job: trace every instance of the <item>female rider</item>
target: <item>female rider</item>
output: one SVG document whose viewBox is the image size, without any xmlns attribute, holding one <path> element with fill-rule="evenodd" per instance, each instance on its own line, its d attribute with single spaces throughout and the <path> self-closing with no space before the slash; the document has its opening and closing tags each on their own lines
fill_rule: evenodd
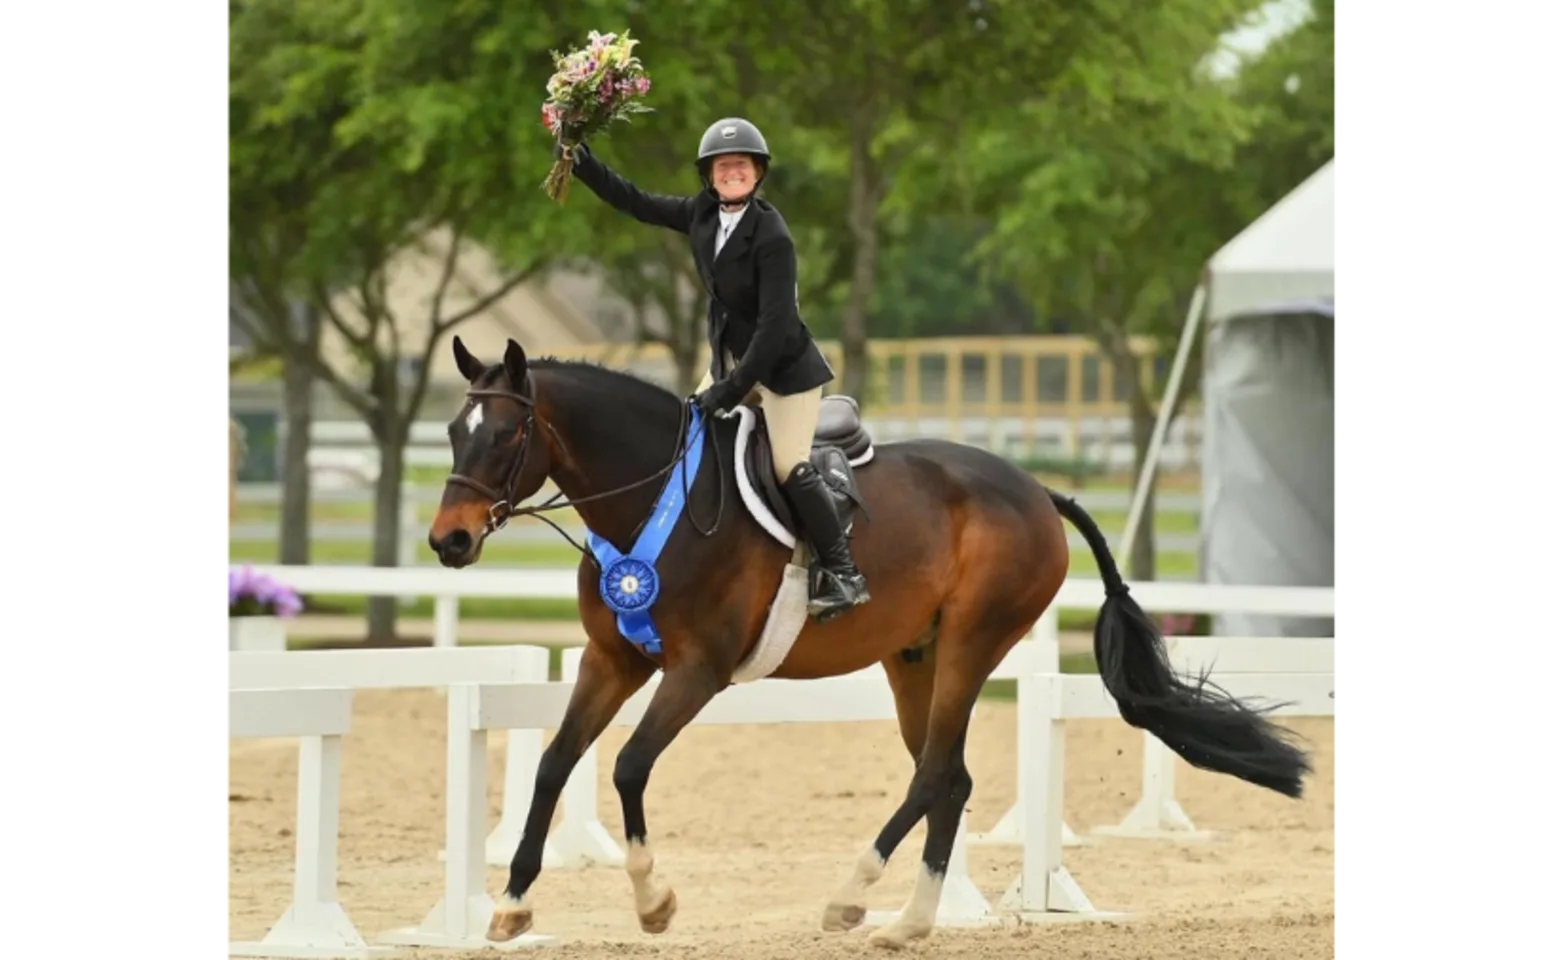
<svg viewBox="0 0 1564 960">
<path fill-rule="evenodd" d="M 695 165 L 704 189 L 690 196 L 659 195 L 640 190 L 596 158 L 584 144 L 576 147 L 573 174 L 606 203 L 639 221 L 690 236 L 695 263 L 708 293 L 708 340 L 713 358 L 693 400 L 705 415 L 731 410 L 757 389 L 768 430 L 777 478 L 795 510 L 824 574 L 819 592 L 810 598 L 809 611 L 820 622 L 831 620 L 870 598 L 865 580 L 853 559 L 827 486 L 809 459 L 825 386 L 835 374 L 799 316 L 796 255 L 789 229 L 776 207 L 756 195 L 772 158 L 761 132 L 745 118 L 723 118 L 710 126 L 701 139 Z"/>
</svg>

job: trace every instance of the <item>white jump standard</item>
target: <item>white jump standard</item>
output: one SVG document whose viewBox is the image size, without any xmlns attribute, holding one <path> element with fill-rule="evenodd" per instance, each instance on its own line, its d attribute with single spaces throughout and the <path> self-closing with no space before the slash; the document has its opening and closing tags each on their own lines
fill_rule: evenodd
<svg viewBox="0 0 1564 960">
<path fill-rule="evenodd" d="M 315 688 L 230 690 L 229 703 L 231 738 L 299 737 L 294 889 L 292 903 L 260 941 L 230 943 L 228 955 L 238 957 L 300 958 L 367 958 L 387 955 L 393 951 L 367 944 L 337 899 L 337 860 L 342 738 L 351 726 L 352 689 Z"/>
</svg>

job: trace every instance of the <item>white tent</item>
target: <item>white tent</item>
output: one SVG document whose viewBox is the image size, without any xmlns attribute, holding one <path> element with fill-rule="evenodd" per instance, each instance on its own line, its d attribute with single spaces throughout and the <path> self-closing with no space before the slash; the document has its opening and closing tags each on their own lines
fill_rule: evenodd
<svg viewBox="0 0 1564 960">
<path fill-rule="evenodd" d="M 1179 386 L 1197 327 L 1206 326 L 1203 404 L 1201 579 L 1216 584 L 1330 586 L 1334 584 L 1334 184 L 1332 159 L 1211 257 L 1186 321 L 1148 457 L 1137 486 L 1120 553 L 1127 556 L 1166 432 L 1170 399 Z M 1231 635 L 1329 635 L 1333 625 L 1312 620 L 1251 615 L 1215 617 L 1213 633 Z"/>
</svg>

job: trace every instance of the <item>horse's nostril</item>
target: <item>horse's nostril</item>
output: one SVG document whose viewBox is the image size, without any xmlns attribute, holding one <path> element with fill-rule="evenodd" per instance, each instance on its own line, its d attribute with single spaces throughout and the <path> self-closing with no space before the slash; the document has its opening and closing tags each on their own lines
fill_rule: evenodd
<svg viewBox="0 0 1564 960">
<path fill-rule="evenodd" d="M 469 554 L 473 546 L 473 540 L 470 534 L 464 530 L 457 529 L 438 539 L 431 533 L 429 540 L 430 547 L 442 560 L 452 562 L 461 560 Z"/>
<path fill-rule="evenodd" d="M 461 556 L 469 552 L 472 546 L 472 539 L 469 533 L 464 530 L 458 529 L 449 534 L 445 539 L 442 546 L 443 552 L 451 556 Z"/>
</svg>

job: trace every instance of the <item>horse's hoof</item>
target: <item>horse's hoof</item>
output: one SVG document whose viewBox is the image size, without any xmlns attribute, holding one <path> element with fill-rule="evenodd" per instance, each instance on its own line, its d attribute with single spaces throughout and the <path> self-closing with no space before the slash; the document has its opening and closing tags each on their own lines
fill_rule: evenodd
<svg viewBox="0 0 1564 960">
<path fill-rule="evenodd" d="M 645 933 L 652 934 L 660 934 L 666 932 L 677 910 L 677 897 L 671 887 L 666 890 L 660 902 L 647 912 L 639 914 L 640 926 Z"/>
<path fill-rule="evenodd" d="M 525 934 L 533 925 L 533 909 L 506 894 L 497 904 L 485 937 L 492 942 L 507 942 Z"/>
<path fill-rule="evenodd" d="M 822 921 L 822 929 L 828 932 L 843 932 L 852 930 L 862 924 L 866 915 L 866 906 L 857 904 L 841 904 L 833 903 L 827 906 Z"/>
<path fill-rule="evenodd" d="M 893 923 L 872 932 L 868 939 L 873 946 L 883 949 L 899 950 L 908 947 L 913 941 L 929 937 L 931 929 L 914 929 Z"/>
</svg>

